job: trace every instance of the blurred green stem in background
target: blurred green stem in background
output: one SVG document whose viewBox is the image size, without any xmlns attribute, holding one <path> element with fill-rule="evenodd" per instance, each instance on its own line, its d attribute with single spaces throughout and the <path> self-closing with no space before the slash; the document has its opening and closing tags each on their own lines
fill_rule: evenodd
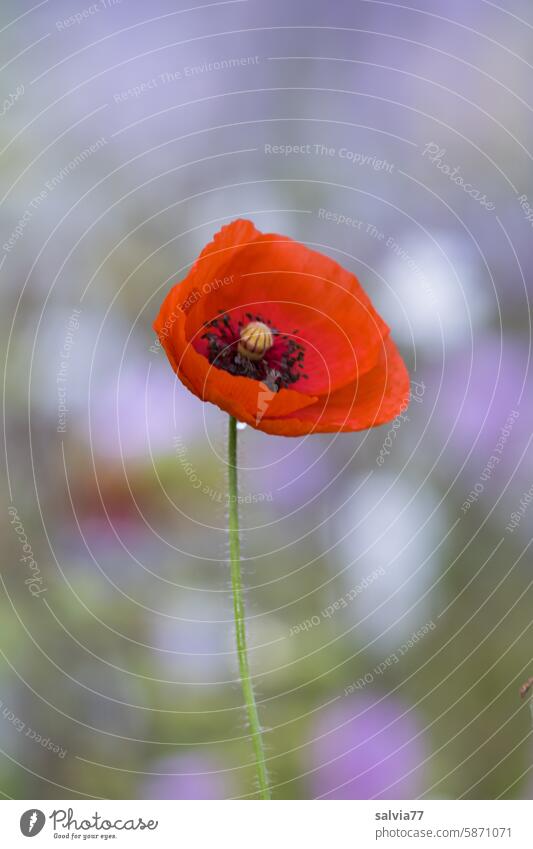
<svg viewBox="0 0 533 849">
<path fill-rule="evenodd" d="M 240 676 L 254 751 L 260 795 L 262 799 L 271 799 L 271 794 L 267 774 L 261 728 L 251 678 L 247 651 L 245 617 L 240 559 L 240 549 L 238 503 L 237 458 L 237 420 L 231 416 L 229 422 L 228 449 L 229 489 L 229 538 L 231 574 L 237 650 Z"/>
</svg>

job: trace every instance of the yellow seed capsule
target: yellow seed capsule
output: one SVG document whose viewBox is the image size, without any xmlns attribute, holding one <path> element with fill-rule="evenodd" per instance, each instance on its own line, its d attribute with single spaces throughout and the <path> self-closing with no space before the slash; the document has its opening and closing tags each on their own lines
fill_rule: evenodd
<svg viewBox="0 0 533 849">
<path fill-rule="evenodd" d="M 253 361 L 259 361 L 273 345 L 273 335 L 272 331 L 265 323 L 258 321 L 253 321 L 247 325 L 241 330 L 238 348 L 238 352 L 242 355 Z"/>
</svg>

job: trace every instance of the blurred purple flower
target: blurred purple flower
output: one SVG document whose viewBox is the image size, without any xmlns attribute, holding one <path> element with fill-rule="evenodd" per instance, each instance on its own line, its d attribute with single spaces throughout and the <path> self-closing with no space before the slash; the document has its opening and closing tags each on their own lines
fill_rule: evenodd
<svg viewBox="0 0 533 849">
<path fill-rule="evenodd" d="M 300 509 L 314 499 L 333 476 L 329 443 L 334 441 L 327 436 L 297 439 L 272 439 L 248 427 L 241 441 L 240 456 L 241 477 L 244 489 L 251 492 L 256 491 L 259 480 L 263 489 L 271 495 L 274 504 L 280 506 L 283 511 Z"/>
<path fill-rule="evenodd" d="M 369 585 L 343 618 L 352 638 L 376 640 L 383 651 L 393 650 L 423 623 L 431 619 L 439 605 L 440 589 L 438 579 L 441 567 L 440 541 L 445 537 L 449 524 L 444 506 L 440 504 L 440 492 L 428 481 L 419 482 L 414 476 L 399 475 L 390 469 L 382 468 L 371 477 L 353 476 L 338 491 L 341 507 L 333 520 L 334 535 L 339 562 L 330 557 L 330 567 L 337 572 L 349 592 L 370 574 L 381 576 Z"/>
<path fill-rule="evenodd" d="M 138 361 L 134 359 L 131 365 L 123 369 L 118 379 L 115 373 L 103 374 L 98 378 L 97 393 L 91 399 L 91 438 L 95 451 L 103 456 L 143 458 L 150 463 L 150 454 L 170 454 L 174 451 L 173 438 L 178 435 L 182 438 L 191 436 L 201 428 L 201 408 L 194 400 L 192 395 L 182 388 L 168 368 L 152 368 L 149 373 L 141 368 Z"/>
<path fill-rule="evenodd" d="M 313 729 L 313 741 L 311 749 L 311 784 L 313 797 L 332 799 L 414 799 L 424 791 L 423 769 L 422 765 L 426 755 L 426 747 L 420 733 L 420 726 L 413 712 L 398 700 L 388 698 L 377 702 L 367 694 L 343 700 L 328 708 Z"/>
<path fill-rule="evenodd" d="M 511 488 L 515 493 L 530 486 L 532 473 L 531 452 L 526 450 L 531 434 L 532 399 L 531 354 L 527 340 L 510 339 L 494 335 L 485 336 L 475 342 L 472 356 L 464 351 L 446 359 L 443 377 L 436 404 L 445 414 L 433 414 L 429 430 L 442 443 L 449 438 L 454 466 L 448 465 L 448 472 L 455 474 L 466 460 L 464 475 L 468 485 L 473 485 L 478 481 L 491 457 L 495 457 L 497 461 L 483 479 L 483 497 L 493 497 L 513 477 Z M 441 378 L 436 373 L 434 379 L 428 376 L 428 385 L 437 387 Z"/>
<path fill-rule="evenodd" d="M 226 772 L 220 772 L 217 763 L 207 756 L 189 753 L 182 755 L 168 757 L 157 761 L 154 765 L 154 771 L 163 773 L 150 775 L 142 784 L 139 791 L 139 799 L 214 800 L 231 798 L 231 783 Z"/>
<path fill-rule="evenodd" d="M 62 530 L 59 550 L 61 554 L 63 569 L 70 578 L 81 577 L 87 573 L 87 567 L 91 570 L 93 592 L 99 591 L 106 597 L 113 584 L 131 591 L 135 584 L 149 581 L 153 576 L 153 564 L 160 553 L 157 543 L 150 530 L 139 518 L 133 515 L 120 515 L 111 513 L 108 517 L 96 513 L 78 516 L 80 527 L 75 526 Z"/>
<path fill-rule="evenodd" d="M 203 683 L 212 682 L 213 686 L 217 686 L 217 680 L 231 678 L 233 673 L 233 637 L 230 625 L 231 615 L 225 600 L 212 601 L 205 593 L 198 599 L 198 592 L 180 591 L 180 603 L 171 609 L 174 619 L 167 616 L 155 618 L 151 629 L 150 642 L 158 651 L 154 661 L 163 673 L 193 683 Z"/>
</svg>

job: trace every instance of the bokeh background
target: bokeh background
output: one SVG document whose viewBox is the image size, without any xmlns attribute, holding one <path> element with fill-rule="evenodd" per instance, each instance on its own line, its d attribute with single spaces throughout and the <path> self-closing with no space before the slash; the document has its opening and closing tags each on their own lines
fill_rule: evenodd
<svg viewBox="0 0 533 849">
<path fill-rule="evenodd" d="M 396 3 L 379 0 L 230 0 L 226 2 L 103 0 L 82 2 L 3 0 L 0 16 L 2 54 L 0 311 L 5 430 L 0 615 L 0 792 L 7 798 L 253 798 L 255 789 L 233 644 L 226 534 L 225 463 L 226 416 L 192 397 L 176 380 L 150 329 L 162 299 L 222 224 L 249 216 L 261 230 L 287 234 L 330 255 L 357 274 L 388 323 L 413 376 L 412 405 L 400 420 L 371 432 L 284 440 L 246 429 L 240 433 L 243 546 L 252 663 L 275 798 L 532 798 L 531 712 L 517 689 L 533 671 L 531 521 L 533 517 L 531 330 L 533 168 L 533 10 L 528 0 Z"/>
</svg>

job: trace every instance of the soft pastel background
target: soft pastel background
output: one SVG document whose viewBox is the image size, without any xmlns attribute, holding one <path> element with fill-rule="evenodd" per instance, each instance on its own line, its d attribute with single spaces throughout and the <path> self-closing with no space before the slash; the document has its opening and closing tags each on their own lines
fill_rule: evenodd
<svg viewBox="0 0 533 849">
<path fill-rule="evenodd" d="M 0 793 L 14 798 L 218 798 L 251 796 L 255 790 L 233 647 L 225 523 L 225 415 L 198 402 L 179 385 L 154 341 L 151 323 L 165 294 L 221 225 L 239 215 L 318 247 L 357 274 L 392 328 L 418 387 L 410 410 L 389 439 L 387 426 L 369 433 L 284 440 L 246 429 L 240 434 L 245 564 L 251 657 L 276 798 L 532 798 L 531 716 L 517 689 L 533 671 L 531 522 L 533 485 L 529 299 L 533 286 L 532 229 L 518 198 L 533 195 L 533 10 L 528 0 L 400 3 L 377 0 L 231 0 L 227 2 L 75 2 L 3 0 L 0 19 L 2 65 L 0 310 L 5 425 L 0 612 Z M 31 594 L 17 532 L 24 532 L 39 568 L 41 594 Z M 326 145 L 334 154 L 269 155 L 264 145 Z M 487 198 L 483 205 L 437 167 L 440 160 Z M 320 208 L 362 221 L 358 228 L 323 218 Z M 58 433 L 58 386 L 65 390 L 66 418 Z M 423 154 L 428 144 L 441 150 L 438 162 Z M 355 163 L 339 155 L 343 148 L 357 155 Z M 237 67 L 208 68 L 238 58 Z M 7 243 L 24 216 L 19 238 Z"/>
</svg>

